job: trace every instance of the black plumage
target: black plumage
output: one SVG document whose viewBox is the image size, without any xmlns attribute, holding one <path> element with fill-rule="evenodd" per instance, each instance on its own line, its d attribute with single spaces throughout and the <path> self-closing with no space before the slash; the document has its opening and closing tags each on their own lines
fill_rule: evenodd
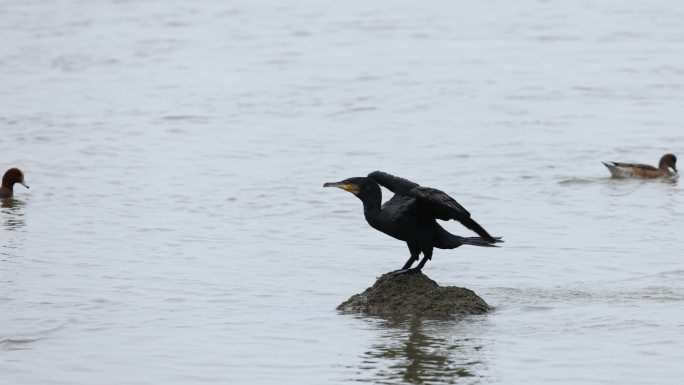
<svg viewBox="0 0 684 385">
<path fill-rule="evenodd" d="M 365 177 L 348 178 L 340 182 L 324 184 L 324 187 L 337 187 L 353 193 L 363 202 L 365 218 L 372 227 L 395 238 L 406 242 L 410 252 L 410 258 L 399 272 L 422 269 L 426 262 L 432 258 L 433 248 L 452 249 L 465 244 L 479 246 L 492 246 L 501 241 L 500 237 L 493 237 L 473 219 L 468 211 L 456 201 L 444 192 L 433 188 L 423 187 L 411 181 L 376 170 Z M 455 219 L 479 235 L 479 237 L 461 237 L 450 233 L 437 223 L 436 219 L 445 220 Z M 381 204 L 382 196 L 380 184 L 395 194 L 387 203 Z M 422 251 L 423 258 L 415 269 L 409 269 L 419 258 Z"/>
</svg>

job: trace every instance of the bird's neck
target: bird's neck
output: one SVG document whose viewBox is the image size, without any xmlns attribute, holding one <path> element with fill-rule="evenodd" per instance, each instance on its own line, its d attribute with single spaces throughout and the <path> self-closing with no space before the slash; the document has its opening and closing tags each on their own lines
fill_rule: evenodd
<svg viewBox="0 0 684 385">
<path fill-rule="evenodd" d="M 378 203 L 368 203 L 364 202 L 363 206 L 364 208 L 364 212 L 371 211 L 380 211 L 380 204 Z"/>
<path fill-rule="evenodd" d="M 9 188 L 3 185 L 3 186 L 0 187 L 0 198 L 4 198 L 9 197 L 13 195 L 13 190 L 10 186 Z"/>
<path fill-rule="evenodd" d="M 381 210 L 381 206 L 380 201 L 373 200 L 371 201 L 364 201 L 363 203 L 364 213 L 366 216 L 375 214 L 380 212 Z"/>
<path fill-rule="evenodd" d="M 363 194 L 363 195 L 359 197 L 363 204 L 364 212 L 366 216 L 370 213 L 380 212 L 381 208 L 382 196 L 381 192 L 378 186 L 376 184 L 376 188 Z"/>
</svg>

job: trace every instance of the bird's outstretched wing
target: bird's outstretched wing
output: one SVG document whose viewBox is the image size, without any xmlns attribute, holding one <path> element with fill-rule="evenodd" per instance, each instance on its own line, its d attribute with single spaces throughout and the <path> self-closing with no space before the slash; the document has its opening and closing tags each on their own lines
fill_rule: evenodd
<svg viewBox="0 0 684 385">
<path fill-rule="evenodd" d="M 438 219 L 445 220 L 453 219 L 458 221 L 468 228 L 472 230 L 486 240 L 492 242 L 497 241 L 489 233 L 470 217 L 470 213 L 454 199 L 442 191 L 432 188 L 418 186 L 410 190 L 408 194 L 415 197 L 420 208 L 426 214 Z"/>
<path fill-rule="evenodd" d="M 470 213 L 455 200 L 443 191 L 432 188 L 419 186 L 410 190 L 409 195 L 413 196 L 419 199 L 422 204 L 427 207 L 436 218 L 444 220 L 454 219 L 458 219 L 462 217 L 470 217 Z"/>
<path fill-rule="evenodd" d="M 406 194 L 414 188 L 419 187 L 419 185 L 406 179 L 394 176 L 390 174 L 380 171 L 375 171 L 368 174 L 368 177 L 372 178 L 379 184 L 383 186 L 396 194 Z"/>
<path fill-rule="evenodd" d="M 402 222 L 413 217 L 415 214 L 418 203 L 415 197 L 403 194 L 395 194 L 391 199 L 382 206 L 384 215 L 392 222 Z"/>
<path fill-rule="evenodd" d="M 418 184 L 403 178 L 399 177 L 380 171 L 374 171 L 367 176 L 371 178 L 384 187 L 395 193 L 395 195 L 388 203 L 388 207 L 391 207 L 395 217 L 400 217 L 404 215 L 416 206 L 424 215 L 428 215 L 434 218 L 444 220 L 449 220 L 453 219 L 458 221 L 476 233 L 489 242 L 495 242 L 498 240 L 493 237 L 476 222 L 470 218 L 470 213 L 455 200 L 443 191 L 427 187 L 423 187 Z M 400 200 L 402 204 L 398 204 Z"/>
</svg>

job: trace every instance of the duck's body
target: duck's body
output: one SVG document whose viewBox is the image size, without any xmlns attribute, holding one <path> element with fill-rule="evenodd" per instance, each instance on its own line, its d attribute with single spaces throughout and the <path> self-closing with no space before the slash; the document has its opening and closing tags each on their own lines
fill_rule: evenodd
<svg viewBox="0 0 684 385">
<path fill-rule="evenodd" d="M 335 183 L 326 183 L 323 187 L 339 187 L 356 195 L 363 203 L 365 217 L 370 226 L 384 233 L 407 243 L 411 256 L 400 272 L 406 272 L 418 259 L 422 251 L 424 257 L 415 269 L 419 271 L 432 256 L 433 248 L 452 249 L 464 244 L 480 246 L 492 246 L 501 240 L 490 235 L 470 217 L 470 213 L 447 194 L 439 190 L 420 186 L 408 180 L 377 171 L 367 177 L 351 178 Z M 437 223 L 437 219 L 447 220 L 456 219 L 481 237 L 462 237 L 451 234 Z M 381 205 L 382 196 L 380 186 L 381 185 L 396 193 L 389 201 Z"/>
<path fill-rule="evenodd" d="M 645 179 L 668 178 L 677 175 L 676 162 L 676 157 L 672 154 L 666 154 L 660 159 L 658 168 L 649 165 L 628 163 L 612 162 L 602 162 L 609 170 L 613 178 L 636 178 Z"/>
<path fill-rule="evenodd" d="M 16 168 L 10 168 L 4 175 L 2 179 L 2 184 L 0 187 L 0 198 L 8 198 L 13 196 L 13 187 L 15 183 L 19 183 L 27 188 L 29 187 L 24 181 L 24 174 L 20 169 Z"/>
</svg>

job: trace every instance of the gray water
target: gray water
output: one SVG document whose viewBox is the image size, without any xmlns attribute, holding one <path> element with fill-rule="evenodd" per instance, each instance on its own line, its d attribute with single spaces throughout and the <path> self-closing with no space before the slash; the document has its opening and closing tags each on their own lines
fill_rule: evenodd
<svg viewBox="0 0 684 385">
<path fill-rule="evenodd" d="M 684 373 L 684 264 L 681 250 L 684 196 L 680 182 L 612 180 L 600 160 L 655 162 L 667 151 L 684 157 L 684 3 L 677 1 L 373 1 L 69 1 L 5 0 L 0 3 L 0 165 L 23 167 L 30 190 L 17 185 L 15 197 L 0 208 L 0 381 L 5 384 L 337 384 L 352 382 L 399 384 L 679 384 Z M 469 247 L 438 251 L 423 271 L 441 284 L 469 287 L 496 309 L 490 314 L 450 321 L 407 321 L 342 315 L 333 310 L 341 301 L 371 285 L 380 274 L 401 267 L 408 256 L 406 245 L 372 229 L 364 221 L 360 201 L 342 190 L 321 188 L 323 183 L 366 174 L 379 169 L 446 191 L 463 204 L 488 231 L 506 240 L 501 249 Z M 445 224 L 459 235 L 473 235 L 456 223 Z"/>
</svg>

